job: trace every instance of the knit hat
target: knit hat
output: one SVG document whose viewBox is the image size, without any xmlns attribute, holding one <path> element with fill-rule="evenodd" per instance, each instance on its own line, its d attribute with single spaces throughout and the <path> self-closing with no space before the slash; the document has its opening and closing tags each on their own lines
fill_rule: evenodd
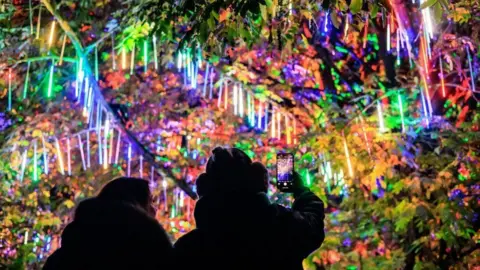
<svg viewBox="0 0 480 270">
<path fill-rule="evenodd" d="M 213 192 L 217 193 L 236 192 L 247 192 L 255 189 L 254 180 L 252 176 L 252 161 L 242 150 L 235 148 L 229 148 L 217 147 L 212 151 L 212 155 L 207 162 L 206 173 L 200 175 L 196 183 L 199 197 L 209 194 Z"/>
</svg>

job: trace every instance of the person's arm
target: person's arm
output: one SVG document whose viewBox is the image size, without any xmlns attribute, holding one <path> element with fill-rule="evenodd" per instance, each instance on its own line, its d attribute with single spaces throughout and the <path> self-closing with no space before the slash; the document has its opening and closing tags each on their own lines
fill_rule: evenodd
<svg viewBox="0 0 480 270">
<path fill-rule="evenodd" d="M 298 174 L 295 174 L 296 182 L 294 192 L 294 202 L 288 219 L 290 220 L 288 228 L 293 246 L 292 248 L 297 256 L 304 258 L 321 246 L 325 237 L 324 228 L 324 205 L 321 199 L 308 189 L 309 188 L 304 187 Z"/>
</svg>

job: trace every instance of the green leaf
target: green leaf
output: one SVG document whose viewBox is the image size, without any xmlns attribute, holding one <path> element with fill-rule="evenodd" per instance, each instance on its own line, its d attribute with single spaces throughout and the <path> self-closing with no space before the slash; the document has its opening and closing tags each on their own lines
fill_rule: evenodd
<svg viewBox="0 0 480 270">
<path fill-rule="evenodd" d="M 265 5 L 260 5 L 260 9 L 262 18 L 265 22 L 268 21 L 268 15 L 267 10 Z"/>
<path fill-rule="evenodd" d="M 363 4 L 363 0 L 352 0 L 350 4 L 350 11 L 355 14 L 355 13 L 359 13 L 357 12 L 361 11 Z"/>
<path fill-rule="evenodd" d="M 432 6 L 438 2 L 438 0 L 426 0 L 428 1 L 424 2 L 420 5 L 420 9 L 422 9 L 427 8 Z"/>
<path fill-rule="evenodd" d="M 379 6 L 376 4 L 374 4 L 371 9 L 370 16 L 370 18 L 374 19 L 374 17 L 375 19 L 377 15 L 379 10 Z"/>
<path fill-rule="evenodd" d="M 444 12 L 444 8 L 442 6 L 440 2 L 438 2 L 434 5 L 433 6 L 435 20 L 438 22 L 441 22 L 443 17 Z"/>
</svg>

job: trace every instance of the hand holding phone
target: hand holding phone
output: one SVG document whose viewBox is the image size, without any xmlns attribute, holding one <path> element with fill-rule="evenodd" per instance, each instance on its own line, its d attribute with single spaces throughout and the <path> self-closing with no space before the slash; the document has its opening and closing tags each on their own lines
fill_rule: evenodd
<svg viewBox="0 0 480 270">
<path fill-rule="evenodd" d="M 285 192 L 293 192 L 294 186 L 294 157 L 292 153 L 277 153 L 277 187 L 280 191 Z"/>
</svg>

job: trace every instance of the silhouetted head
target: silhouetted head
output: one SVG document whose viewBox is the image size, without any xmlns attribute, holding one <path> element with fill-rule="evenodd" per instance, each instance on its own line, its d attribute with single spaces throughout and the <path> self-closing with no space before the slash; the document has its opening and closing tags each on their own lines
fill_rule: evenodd
<svg viewBox="0 0 480 270">
<path fill-rule="evenodd" d="M 151 215 L 155 217 L 155 211 L 152 205 L 152 196 L 150 191 L 149 184 L 146 180 L 135 178 L 122 177 L 113 180 L 105 185 L 100 192 L 97 197 L 102 200 L 117 201 L 129 204 L 134 205 L 141 208 Z"/>
<path fill-rule="evenodd" d="M 242 150 L 235 148 L 229 148 L 217 147 L 212 151 L 212 155 L 207 162 L 206 173 L 200 175 L 196 182 L 198 196 L 202 197 L 208 194 L 216 193 L 239 192 L 262 192 L 266 190 L 264 186 L 264 174 L 263 170 L 260 174 L 255 173 L 259 170 L 258 164 L 252 167 L 252 160 Z"/>
<path fill-rule="evenodd" d="M 255 162 L 251 165 L 252 169 L 252 173 L 255 184 L 256 189 L 258 189 L 266 193 L 268 190 L 268 186 L 269 180 L 268 171 L 262 163 L 258 162 Z"/>
</svg>

